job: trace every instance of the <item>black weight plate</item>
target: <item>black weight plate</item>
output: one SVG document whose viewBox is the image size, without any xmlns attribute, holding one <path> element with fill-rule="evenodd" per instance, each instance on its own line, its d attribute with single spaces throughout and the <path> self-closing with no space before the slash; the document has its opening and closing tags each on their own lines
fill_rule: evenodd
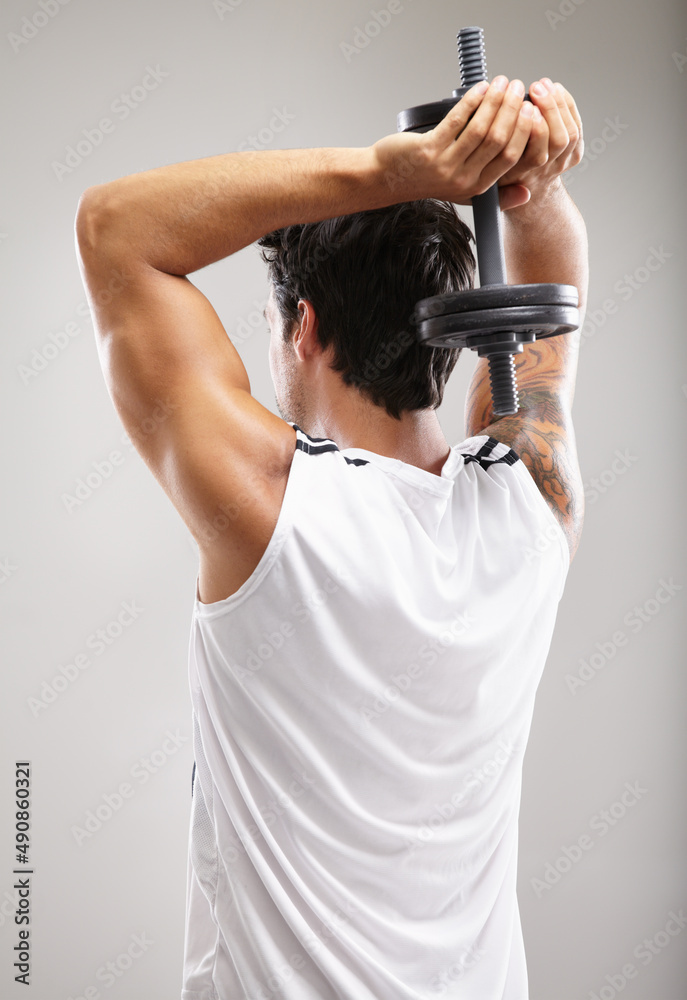
<svg viewBox="0 0 687 1000">
<path fill-rule="evenodd" d="M 506 353 L 513 354 L 520 353 L 524 344 L 533 342 L 537 339 L 536 332 L 524 331 L 513 332 L 495 337 L 486 333 L 478 335 L 468 336 L 458 333 L 448 331 L 442 334 L 434 333 L 429 335 L 430 339 L 420 341 L 426 346 L 449 348 L 467 348 L 477 350 L 480 356 Z M 555 331 L 545 336 L 552 336 L 561 331 Z"/>
<path fill-rule="evenodd" d="M 425 132 L 435 127 L 471 88 L 467 87 L 462 87 L 453 91 L 453 97 L 407 109 L 397 114 L 397 132 L 410 131 Z M 531 100 L 528 92 L 523 100 Z"/>
<path fill-rule="evenodd" d="M 445 346 L 457 346 L 478 347 L 480 337 L 500 331 L 526 331 L 532 333 L 539 339 L 573 331 L 579 327 L 579 312 L 577 308 L 565 305 L 535 305 L 515 306 L 436 316 L 427 319 L 419 324 L 417 335 L 419 341 L 431 344 L 437 336 Z M 467 341 L 473 337 L 477 338 L 477 343 Z"/>
<path fill-rule="evenodd" d="M 397 132 L 412 131 L 426 131 L 435 127 L 458 102 L 459 98 L 448 98 L 440 101 L 418 106 L 404 110 L 397 115 Z"/>
<path fill-rule="evenodd" d="M 576 286 L 551 283 L 512 285 L 491 285 L 459 292 L 435 296 L 421 300 L 417 303 L 414 316 L 419 321 L 442 315 L 463 313 L 507 307 L 519 308 L 523 306 L 536 305 L 566 306 L 578 308 L 578 291 Z"/>
<path fill-rule="evenodd" d="M 460 100 L 472 87 L 464 86 L 454 90 L 453 95 L 456 101 Z M 531 102 L 531 98 L 528 91 L 524 96 L 524 100 Z"/>
</svg>

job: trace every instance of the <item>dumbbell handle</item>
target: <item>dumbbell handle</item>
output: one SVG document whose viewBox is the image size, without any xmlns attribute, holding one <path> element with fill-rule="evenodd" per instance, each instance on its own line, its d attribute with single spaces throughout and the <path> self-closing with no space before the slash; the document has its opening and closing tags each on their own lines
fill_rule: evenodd
<svg viewBox="0 0 687 1000">
<path fill-rule="evenodd" d="M 482 194 L 475 196 L 472 200 L 473 219 L 478 260 L 480 286 L 507 284 L 507 277 L 503 241 L 498 188 L 497 183 Z"/>
<path fill-rule="evenodd" d="M 441 296 L 431 297 L 417 304 L 425 314 L 419 339 L 430 346 L 453 348 L 466 346 L 478 351 L 479 356 L 487 359 L 491 389 L 493 414 L 497 418 L 518 413 L 518 394 L 514 356 L 523 351 L 523 345 L 540 337 L 557 335 L 577 328 L 579 317 L 568 298 L 577 291 L 568 285 L 508 285 L 502 234 L 498 183 L 472 199 L 475 241 L 481 288 Z M 449 99 L 408 109 L 398 114 L 397 131 L 426 132 L 435 127 L 473 85 L 488 80 L 482 28 L 462 28 L 457 37 L 462 83 Z M 542 309 L 536 316 L 529 315 L 524 323 L 522 296 Z M 476 312 L 484 311 L 483 322 L 475 323 L 475 317 L 469 317 L 468 300 Z M 445 313 L 446 322 L 433 323 L 432 319 Z M 491 301 L 490 307 L 481 307 L 479 302 Z M 450 318 L 455 311 L 457 318 L 454 323 Z M 435 310 L 437 302 L 443 303 L 442 308 Z M 492 285 L 493 292 L 481 290 Z M 494 309 L 494 296 L 500 308 Z"/>
<path fill-rule="evenodd" d="M 506 284 L 507 279 L 498 191 L 498 186 L 496 182 L 490 189 L 472 199 L 472 205 L 480 284 L 480 286 Z M 467 27 L 460 30 L 457 36 L 458 52 L 462 88 L 469 88 L 484 80 L 488 80 L 484 44 L 483 29 L 479 27 Z"/>
<path fill-rule="evenodd" d="M 472 199 L 473 218 L 480 284 L 481 287 L 507 284 L 507 278 L 501 222 L 501 215 L 497 182 L 490 189 Z M 516 413 L 518 408 L 514 357 L 509 354 L 496 354 L 488 358 L 490 381 L 495 416 Z M 483 32 L 481 27 L 468 27 L 460 30 L 457 39 L 462 86 L 469 88 L 482 81 L 488 81 Z"/>
</svg>

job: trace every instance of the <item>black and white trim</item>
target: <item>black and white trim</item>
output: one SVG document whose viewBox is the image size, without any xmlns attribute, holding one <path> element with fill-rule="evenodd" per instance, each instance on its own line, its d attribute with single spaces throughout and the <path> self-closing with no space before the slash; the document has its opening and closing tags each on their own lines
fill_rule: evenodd
<svg viewBox="0 0 687 1000">
<path fill-rule="evenodd" d="M 495 464 L 502 463 L 509 465 L 513 465 L 520 460 L 518 454 L 506 444 L 498 441 L 490 436 L 476 454 L 472 454 L 461 452 L 466 464 L 470 462 L 478 462 L 481 468 L 487 469 Z"/>
<path fill-rule="evenodd" d="M 311 437 L 304 432 L 296 424 L 292 424 L 297 434 L 296 449 L 311 455 L 317 455 L 340 450 L 336 444 L 330 439 L 320 439 Z M 343 456 L 345 460 L 348 464 L 359 466 L 369 464 L 368 460 L 357 458 L 354 459 Z"/>
<path fill-rule="evenodd" d="M 498 441 L 490 436 L 476 453 L 460 452 L 466 464 L 477 461 L 481 468 L 487 469 L 498 463 L 513 465 L 520 460 L 518 454 L 506 444 Z M 317 455 L 332 452 L 341 451 L 333 440 L 324 438 L 313 438 L 303 431 L 296 424 L 292 424 L 297 434 L 296 449 L 310 455 Z M 357 458 L 350 458 L 344 455 L 344 459 L 348 464 L 358 466 L 370 464 L 368 460 Z"/>
</svg>

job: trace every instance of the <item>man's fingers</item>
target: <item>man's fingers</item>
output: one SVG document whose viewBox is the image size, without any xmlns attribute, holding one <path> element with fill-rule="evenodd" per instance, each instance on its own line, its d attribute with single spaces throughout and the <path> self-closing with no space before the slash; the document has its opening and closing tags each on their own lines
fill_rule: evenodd
<svg viewBox="0 0 687 1000">
<path fill-rule="evenodd" d="M 579 136 L 578 128 L 572 113 L 566 97 L 566 92 L 560 84 L 556 83 L 553 85 L 561 118 L 568 134 L 568 145 L 574 146 Z"/>
<path fill-rule="evenodd" d="M 565 103 L 569 117 L 568 124 L 569 132 L 571 140 L 570 151 L 571 165 L 573 165 L 582 158 L 584 145 L 583 138 L 583 127 L 581 118 L 575 102 L 570 93 L 559 83 L 554 85 L 559 91 Z"/>
<path fill-rule="evenodd" d="M 538 109 L 533 107 L 532 124 L 528 140 L 521 157 L 516 164 L 507 171 L 498 181 L 499 185 L 511 185 L 522 184 L 527 185 L 529 177 L 533 171 L 538 172 L 548 163 L 549 155 L 549 136 L 548 127 L 545 120 Z M 526 108 L 526 101 L 522 106 Z"/>
<path fill-rule="evenodd" d="M 533 117 L 532 131 L 531 132 L 526 155 L 528 166 L 537 167 L 543 166 L 548 162 L 549 156 L 549 140 L 550 136 L 547 123 L 538 108 L 535 107 Z"/>
<path fill-rule="evenodd" d="M 463 131 L 475 112 L 479 107 L 489 86 L 485 82 L 477 84 L 467 92 L 435 127 L 432 131 L 436 142 L 440 147 L 444 147 L 455 141 Z"/>
<path fill-rule="evenodd" d="M 484 104 L 475 115 L 471 128 L 457 144 L 457 152 L 463 155 L 468 169 L 480 174 L 488 163 L 503 152 L 511 141 L 518 124 L 519 117 L 523 104 L 525 90 L 522 81 L 514 80 L 507 84 L 506 77 L 501 77 L 494 80 L 485 98 Z M 490 116 L 490 110 L 484 107 L 492 97 L 491 110 L 496 109 L 495 114 Z M 479 137 L 478 144 L 471 140 L 473 135 Z M 468 152 L 470 144 L 473 148 Z M 500 90 L 504 85 L 506 90 Z"/>
<path fill-rule="evenodd" d="M 527 145 L 523 154 L 515 169 L 520 173 L 544 166 L 549 160 L 549 130 L 545 119 L 537 108 L 531 105 L 532 109 L 532 123 Z M 527 101 L 522 107 L 526 107 Z"/>
<path fill-rule="evenodd" d="M 530 199 L 531 193 L 527 187 L 521 184 L 514 183 L 504 186 L 498 188 L 499 204 L 500 208 L 505 211 L 526 204 Z"/>
<path fill-rule="evenodd" d="M 551 158 L 556 158 L 567 148 L 570 142 L 570 135 L 562 116 L 559 106 L 559 98 L 553 90 L 553 83 L 549 89 L 545 82 L 548 78 L 544 79 L 533 84 L 530 88 L 530 94 L 545 118 L 549 129 L 549 152 Z M 564 103 L 562 97 L 560 102 Z"/>
<path fill-rule="evenodd" d="M 533 119 L 533 106 L 528 102 L 524 102 L 516 116 L 513 130 L 509 139 L 500 153 L 485 163 L 480 173 L 480 184 L 486 190 L 509 170 L 520 161 L 531 134 Z M 468 167 L 472 166 L 478 155 L 478 152 L 469 160 Z"/>
<path fill-rule="evenodd" d="M 583 128 L 580 114 L 575 101 L 570 93 L 560 84 L 556 85 L 561 87 L 563 93 L 571 115 L 577 126 L 579 132 L 581 137 Z"/>
<path fill-rule="evenodd" d="M 521 81 L 500 76 L 495 78 L 485 91 L 485 83 L 472 87 L 427 136 L 427 149 L 431 156 L 437 158 L 445 175 L 453 177 L 466 192 L 482 192 L 498 182 L 501 187 L 513 186 L 507 196 L 508 200 L 524 196 L 529 182 L 538 183 L 544 170 L 553 177 L 579 160 L 582 148 L 582 124 L 575 102 L 565 88 L 545 78 L 532 84 L 530 101 L 524 101 L 525 88 Z"/>
<path fill-rule="evenodd" d="M 512 132 L 512 128 L 522 97 L 514 101 L 512 92 L 508 91 L 508 78 L 499 75 L 493 81 L 484 95 L 477 94 L 469 106 L 469 124 L 463 124 L 466 120 L 465 112 L 461 113 L 460 105 L 471 94 L 470 90 L 459 103 L 434 130 L 435 139 L 442 143 L 455 161 L 465 163 L 476 150 L 480 151 L 479 169 L 505 145 Z"/>
</svg>

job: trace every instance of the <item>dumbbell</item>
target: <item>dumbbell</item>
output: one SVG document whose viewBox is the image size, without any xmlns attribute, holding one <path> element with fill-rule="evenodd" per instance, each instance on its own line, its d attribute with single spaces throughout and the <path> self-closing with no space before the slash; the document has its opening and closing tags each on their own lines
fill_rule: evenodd
<svg viewBox="0 0 687 1000">
<path fill-rule="evenodd" d="M 426 298 L 417 303 L 415 314 L 417 340 L 429 346 L 450 348 L 467 347 L 477 351 L 480 357 L 487 357 L 494 415 L 498 417 L 518 412 L 518 396 L 514 356 L 523 351 L 523 345 L 535 340 L 571 332 L 579 327 L 578 290 L 573 285 L 548 283 L 508 286 L 507 281 L 497 183 L 489 189 L 472 199 L 472 204 L 480 288 Z M 425 132 L 435 127 L 470 88 L 487 77 L 483 30 L 477 26 L 460 29 L 457 36 L 461 83 L 450 98 L 404 110 L 397 115 L 397 132 Z"/>
</svg>

